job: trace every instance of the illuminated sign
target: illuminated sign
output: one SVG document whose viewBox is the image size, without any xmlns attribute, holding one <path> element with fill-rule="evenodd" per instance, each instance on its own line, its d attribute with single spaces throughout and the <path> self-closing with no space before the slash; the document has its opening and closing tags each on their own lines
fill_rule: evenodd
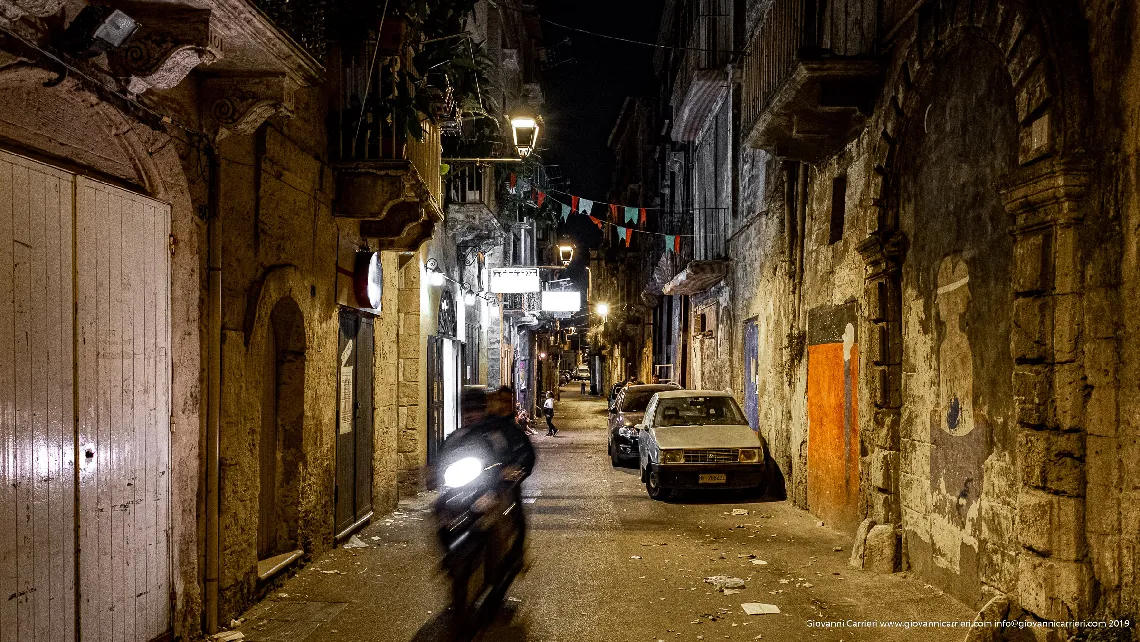
<svg viewBox="0 0 1140 642">
<path fill-rule="evenodd" d="M 383 276 L 379 253 L 369 252 L 356 252 L 353 283 L 355 296 L 358 304 L 362 307 L 380 310 L 383 290 Z"/>
<path fill-rule="evenodd" d="M 544 291 L 542 294 L 542 310 L 546 312 L 575 312 L 581 310 L 581 293 L 577 291 Z"/>
<path fill-rule="evenodd" d="M 490 283 L 490 291 L 494 293 L 509 294 L 539 292 L 541 289 L 539 267 L 513 267 L 511 268 L 495 268 L 491 270 Z"/>
</svg>

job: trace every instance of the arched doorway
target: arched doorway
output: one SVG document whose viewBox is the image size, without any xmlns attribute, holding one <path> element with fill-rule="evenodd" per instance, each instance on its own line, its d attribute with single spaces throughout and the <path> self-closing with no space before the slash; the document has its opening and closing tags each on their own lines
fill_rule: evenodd
<svg viewBox="0 0 1140 642">
<path fill-rule="evenodd" d="M 258 557 L 261 561 L 297 549 L 299 545 L 298 530 L 300 473 L 304 458 L 302 446 L 304 421 L 305 341 L 304 320 L 297 304 L 291 297 L 282 297 L 270 313 L 261 365 L 261 426 L 259 446 L 260 485 L 259 496 Z"/>
<path fill-rule="evenodd" d="M 919 88 L 916 106 L 899 145 L 896 203 L 899 227 L 909 242 L 901 272 L 902 369 L 900 431 L 902 468 L 901 499 L 909 562 L 923 576 L 930 577 L 962 599 L 973 602 L 979 593 L 981 572 L 979 502 L 985 483 L 985 462 L 993 452 L 1013 450 L 1013 362 L 1010 349 L 1013 241 L 1005 208 L 996 184 L 1017 167 L 1019 134 L 1014 91 L 1002 52 L 990 42 L 966 34 L 932 63 L 935 69 Z"/>
</svg>

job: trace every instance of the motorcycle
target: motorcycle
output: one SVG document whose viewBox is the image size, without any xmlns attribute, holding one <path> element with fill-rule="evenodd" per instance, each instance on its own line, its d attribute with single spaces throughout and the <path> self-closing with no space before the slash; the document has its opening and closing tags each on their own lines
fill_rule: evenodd
<svg viewBox="0 0 1140 642">
<path fill-rule="evenodd" d="M 495 613 L 523 564 L 524 546 L 521 484 L 524 474 L 516 467 L 489 461 L 484 452 L 464 452 L 444 469 L 441 492 L 435 504 L 439 537 L 444 549 L 443 567 L 450 577 L 453 613 L 461 630 L 469 632 L 476 630 L 486 617 Z"/>
</svg>

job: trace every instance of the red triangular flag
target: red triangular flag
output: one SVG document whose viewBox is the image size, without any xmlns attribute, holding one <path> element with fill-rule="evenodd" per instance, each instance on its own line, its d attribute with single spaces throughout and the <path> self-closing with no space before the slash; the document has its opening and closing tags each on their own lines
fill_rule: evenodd
<svg viewBox="0 0 1140 642">
<path fill-rule="evenodd" d="M 538 207 L 542 207 L 546 196 L 544 192 L 538 190 L 537 195 L 537 199 L 536 203 Z"/>
<path fill-rule="evenodd" d="M 571 196 L 571 207 L 572 211 L 578 211 L 579 207 L 579 196 Z"/>
<path fill-rule="evenodd" d="M 509 176 L 509 183 L 510 191 L 514 194 L 517 182 L 517 177 L 515 173 L 511 173 Z"/>
<path fill-rule="evenodd" d="M 615 204 L 609 204 L 610 217 L 613 222 L 620 222 L 618 216 L 618 206 Z"/>
<path fill-rule="evenodd" d="M 647 218 L 646 212 L 646 208 L 642 207 L 639 211 L 639 223 L 643 229 L 646 224 Z"/>
<path fill-rule="evenodd" d="M 592 215 L 588 216 L 592 222 L 597 225 L 600 230 L 603 229 L 603 221 L 600 219 Z"/>
<path fill-rule="evenodd" d="M 630 247 L 630 243 L 635 229 L 630 228 L 626 230 L 625 245 L 628 249 Z"/>
<path fill-rule="evenodd" d="M 681 238 L 679 235 L 674 238 L 674 251 L 678 253 L 681 251 Z"/>
</svg>

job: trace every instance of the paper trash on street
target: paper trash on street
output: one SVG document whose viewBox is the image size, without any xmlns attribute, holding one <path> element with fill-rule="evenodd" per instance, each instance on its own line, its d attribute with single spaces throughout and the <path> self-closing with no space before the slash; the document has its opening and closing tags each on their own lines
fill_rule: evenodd
<svg viewBox="0 0 1140 642">
<path fill-rule="evenodd" d="M 741 606 L 747 615 L 774 614 L 779 614 L 780 612 L 779 608 L 775 605 L 762 603 L 742 603 Z"/>
</svg>

